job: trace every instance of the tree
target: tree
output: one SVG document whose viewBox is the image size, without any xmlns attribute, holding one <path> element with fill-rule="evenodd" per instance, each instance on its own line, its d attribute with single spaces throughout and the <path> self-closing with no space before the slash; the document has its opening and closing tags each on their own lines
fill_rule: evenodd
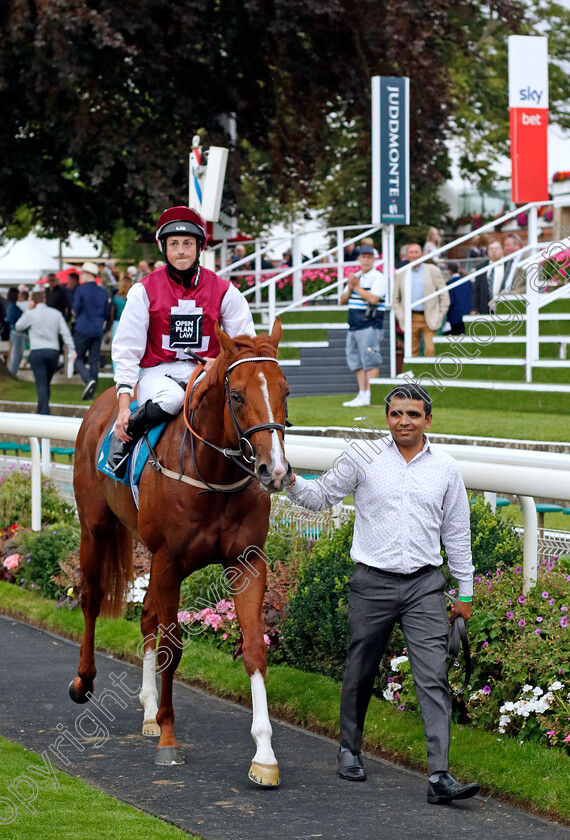
<svg viewBox="0 0 570 840">
<path fill-rule="evenodd" d="M 493 54 L 485 39 L 521 28 L 525 8 L 519 0 L 492 0 L 484 6 L 471 0 L 384 0 L 311 0 L 188 0 L 183 4 L 149 0 L 126 3 L 115 0 L 13 0 L 0 6 L 0 108 L 4 118 L 0 138 L 0 225 L 8 225 L 23 205 L 32 222 L 50 234 L 94 233 L 108 240 L 118 220 L 140 232 L 151 229 L 157 214 L 167 204 L 183 202 L 187 193 L 187 155 L 193 134 L 201 127 L 206 133 L 206 145 L 228 143 L 221 116 L 235 112 L 239 138 L 231 157 L 226 192 L 229 201 L 247 206 L 257 226 L 295 208 L 318 201 L 339 150 L 334 128 L 358 121 L 363 136 L 369 134 L 369 80 L 372 75 L 408 75 L 411 79 L 412 180 L 416 191 L 433 189 L 445 177 L 447 162 L 445 139 L 455 113 L 455 128 L 467 138 L 475 116 L 484 124 L 495 101 L 477 105 L 472 83 L 487 79 L 479 62 Z M 548 0 L 540 0 L 535 18 L 557 7 Z M 366 141 L 360 136 L 355 147 L 364 160 Z M 568 49 L 560 34 L 557 45 L 562 55 Z M 475 51 L 476 61 L 470 63 L 463 57 Z M 556 81 L 561 92 L 566 88 L 562 77 Z M 264 200 L 255 208 L 256 191 Z"/>
</svg>

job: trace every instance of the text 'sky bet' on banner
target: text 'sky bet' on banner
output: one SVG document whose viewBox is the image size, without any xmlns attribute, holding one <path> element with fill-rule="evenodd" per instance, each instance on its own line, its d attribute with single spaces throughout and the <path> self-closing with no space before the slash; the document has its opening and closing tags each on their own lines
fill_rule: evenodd
<svg viewBox="0 0 570 840">
<path fill-rule="evenodd" d="M 548 41 L 546 37 L 512 35 L 508 40 L 509 97 L 512 177 L 512 201 L 518 204 L 534 201 L 548 200 L 547 143 L 549 98 L 548 93 Z"/>
<path fill-rule="evenodd" d="M 410 224 L 409 189 L 409 79 L 404 77 L 386 77 L 374 76 L 372 81 L 372 224 Z"/>
</svg>

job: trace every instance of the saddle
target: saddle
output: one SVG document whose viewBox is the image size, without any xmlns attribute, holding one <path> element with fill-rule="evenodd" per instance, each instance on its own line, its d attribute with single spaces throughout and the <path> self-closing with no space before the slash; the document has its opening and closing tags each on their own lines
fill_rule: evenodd
<svg viewBox="0 0 570 840">
<path fill-rule="evenodd" d="M 138 488 L 141 475 L 150 455 L 149 445 L 154 448 L 167 424 L 162 423 L 151 428 L 133 447 L 128 456 L 128 465 L 123 478 L 118 478 L 115 474 L 107 465 L 110 443 L 114 427 L 113 423 L 102 444 L 97 459 L 97 469 L 117 481 L 133 488 Z M 131 413 L 139 407 L 135 399 L 130 405 Z"/>
</svg>

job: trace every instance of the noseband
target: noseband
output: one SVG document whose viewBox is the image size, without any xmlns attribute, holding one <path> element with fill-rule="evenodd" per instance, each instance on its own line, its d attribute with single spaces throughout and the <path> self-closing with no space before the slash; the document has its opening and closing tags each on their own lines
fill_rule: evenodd
<svg viewBox="0 0 570 840">
<path fill-rule="evenodd" d="M 200 475 L 196 463 L 194 445 L 194 438 L 198 439 L 221 454 L 230 459 L 251 476 L 257 478 L 256 473 L 238 459 L 242 458 L 249 463 L 253 463 L 255 459 L 255 451 L 249 439 L 255 433 L 261 431 L 280 431 L 284 437 L 285 431 L 285 425 L 272 422 L 254 425 L 244 430 L 239 422 L 232 404 L 229 378 L 231 371 L 241 364 L 253 362 L 272 362 L 278 364 L 277 358 L 269 357 L 246 357 L 233 363 L 226 369 L 224 381 L 225 400 L 238 438 L 238 449 L 234 450 L 220 447 L 200 436 L 192 426 L 195 410 L 188 417 L 188 409 L 191 393 L 197 381 L 199 367 L 188 386 L 184 407 L 184 419 L 188 430 L 192 436 L 191 441 L 192 455 L 194 466 L 198 475 Z"/>
<path fill-rule="evenodd" d="M 229 380 L 229 374 L 236 367 L 247 362 L 262 362 L 269 361 L 277 363 L 277 360 L 270 357 L 248 357 L 235 362 L 227 368 L 225 375 L 224 386 L 226 398 L 226 402 L 238 437 L 238 444 L 241 455 L 248 463 L 253 463 L 255 459 L 255 453 L 249 437 L 258 431 L 269 430 L 275 430 L 280 431 L 284 436 L 285 432 L 285 425 L 274 423 L 259 424 L 251 427 L 244 431 L 237 418 L 232 404 Z M 249 452 L 244 452 L 244 443 L 249 448 Z"/>
</svg>

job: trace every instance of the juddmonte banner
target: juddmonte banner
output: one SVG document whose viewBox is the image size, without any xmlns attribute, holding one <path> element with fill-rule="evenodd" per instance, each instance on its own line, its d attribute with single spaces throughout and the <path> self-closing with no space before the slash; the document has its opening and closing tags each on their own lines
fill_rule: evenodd
<svg viewBox="0 0 570 840">
<path fill-rule="evenodd" d="M 410 224 L 409 197 L 409 79 L 404 77 L 372 77 L 372 224 L 386 223 L 393 224 Z"/>
<path fill-rule="evenodd" d="M 548 88 L 548 41 L 546 37 L 513 35 L 508 40 L 509 98 L 512 176 L 512 199 L 514 203 L 548 200 L 547 139 L 549 99 Z"/>
</svg>

